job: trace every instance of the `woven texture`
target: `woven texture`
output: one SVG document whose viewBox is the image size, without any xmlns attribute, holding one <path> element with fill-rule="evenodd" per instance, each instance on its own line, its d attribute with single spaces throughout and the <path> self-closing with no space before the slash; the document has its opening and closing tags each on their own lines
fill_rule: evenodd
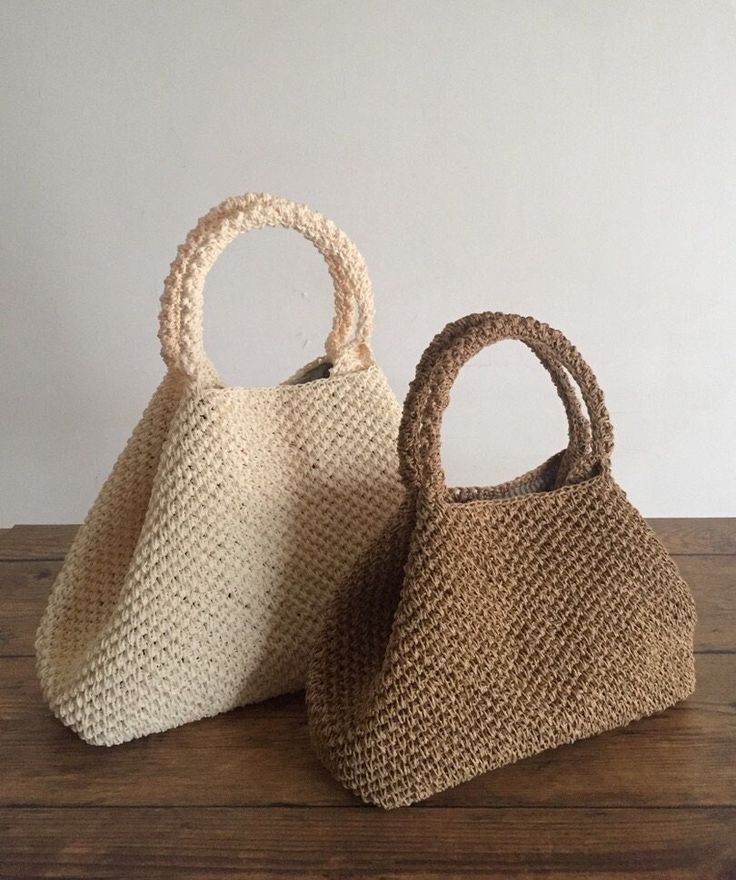
<svg viewBox="0 0 736 880">
<path fill-rule="evenodd" d="M 696 616 L 689 591 L 662 545 L 611 477 L 612 431 L 603 396 L 589 367 L 561 333 L 529 318 L 489 313 L 468 316 L 446 327 L 424 353 L 405 404 L 399 442 L 400 467 L 407 490 L 405 504 L 365 554 L 330 607 L 310 665 L 307 692 L 311 738 L 323 762 L 342 783 L 365 800 L 389 808 L 413 803 L 486 771 L 547 749 L 616 727 L 661 710 L 688 696 L 694 687 L 693 630 Z M 452 384 L 462 364 L 484 347 L 502 339 L 521 340 L 535 352 L 554 379 L 570 420 L 570 446 L 530 473 L 499 487 L 447 489 L 440 459 L 440 425 Z M 576 400 L 570 379 L 579 386 L 587 415 Z"/>
<path fill-rule="evenodd" d="M 180 248 L 162 295 L 160 336 L 167 373 L 75 539 L 54 586 L 37 638 L 38 671 L 46 699 L 57 716 L 90 743 L 111 745 L 303 687 L 308 657 L 328 598 L 396 510 L 402 497 L 395 446 L 401 410 L 371 354 L 372 295 L 364 263 L 355 247 L 335 225 L 304 207 L 263 194 L 227 200 L 201 220 Z M 204 277 L 219 253 L 238 233 L 268 225 L 296 229 L 313 242 L 326 260 L 335 287 L 335 319 L 324 353 L 280 387 L 224 388 L 202 348 L 202 293 Z"/>
</svg>

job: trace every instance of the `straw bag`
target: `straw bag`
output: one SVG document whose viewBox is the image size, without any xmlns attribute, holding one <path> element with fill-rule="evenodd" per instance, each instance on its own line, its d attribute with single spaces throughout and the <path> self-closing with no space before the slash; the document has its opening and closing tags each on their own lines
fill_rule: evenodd
<svg viewBox="0 0 736 880">
<path fill-rule="evenodd" d="M 408 503 L 370 549 L 332 603 L 311 662 L 307 688 L 310 730 L 318 755 L 339 780 L 365 800 L 389 808 L 412 803 L 489 770 L 547 749 L 616 727 L 661 710 L 690 695 L 694 686 L 693 634 L 695 615 L 690 593 L 666 551 L 611 477 L 612 431 L 602 394 L 592 372 L 565 337 L 538 321 L 511 315 L 482 313 L 449 324 L 424 352 L 405 404 L 399 439 L 400 466 Z M 440 421 L 459 368 L 484 347 L 505 339 L 520 340 L 533 350 L 553 377 L 570 419 L 569 448 L 524 476 L 498 487 L 447 489 L 440 459 Z M 589 417 L 583 415 L 568 376 L 578 384 Z"/>
<path fill-rule="evenodd" d="M 371 354 L 372 294 L 364 262 L 353 244 L 334 224 L 304 207 L 272 196 L 251 194 L 228 200 L 205 216 L 182 245 L 164 286 L 159 333 L 167 373 L 77 535 L 54 586 L 37 637 L 38 670 L 45 696 L 55 714 L 89 743 L 111 745 L 303 687 L 308 656 L 328 598 L 400 503 L 402 492 L 397 469 L 396 440 L 401 410 Z M 325 259 L 334 284 L 336 316 L 322 355 L 281 386 L 254 389 L 224 387 L 202 349 L 202 293 L 205 276 L 219 254 L 239 233 L 267 226 L 292 227 L 313 243 Z"/>
</svg>

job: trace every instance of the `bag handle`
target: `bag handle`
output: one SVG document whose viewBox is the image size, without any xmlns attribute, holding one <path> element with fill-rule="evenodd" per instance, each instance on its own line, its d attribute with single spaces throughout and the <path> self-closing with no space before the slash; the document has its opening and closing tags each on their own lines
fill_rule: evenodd
<svg viewBox="0 0 736 880">
<path fill-rule="evenodd" d="M 316 247 L 326 262 L 334 287 L 335 312 L 332 327 L 325 343 L 325 357 L 331 362 L 334 373 L 345 373 L 371 365 L 373 361 L 370 345 L 373 316 L 372 290 L 364 260 L 351 240 L 332 222 L 305 206 L 268 194 L 249 193 L 242 196 L 228 199 L 208 212 L 190 232 L 179 249 L 165 283 L 161 303 L 159 334 L 162 356 L 169 369 L 180 372 L 195 382 L 219 382 L 216 372 L 204 350 L 203 339 L 203 291 L 206 275 L 220 254 L 239 234 L 268 226 L 295 229 Z"/>
<path fill-rule="evenodd" d="M 518 340 L 527 345 L 537 356 L 550 374 L 566 409 L 570 440 L 566 455 L 565 470 L 556 484 L 582 478 L 596 466 L 608 473 L 613 447 L 613 432 L 603 394 L 591 369 L 563 334 L 532 318 L 508 314 L 487 312 L 467 316 L 449 324 L 434 339 L 422 355 L 405 402 L 399 436 L 399 454 L 401 474 L 407 489 L 422 492 L 440 500 L 448 496 L 441 460 L 441 420 L 449 401 L 450 390 L 462 366 L 482 349 L 502 340 Z M 587 411 L 587 418 L 583 415 L 569 378 L 578 385 Z"/>
<path fill-rule="evenodd" d="M 553 353 L 543 345 L 529 345 L 531 349 L 550 376 L 564 406 L 568 424 L 568 446 L 558 469 L 555 485 L 556 488 L 566 482 L 572 481 L 590 470 L 591 438 L 591 429 L 589 420 L 580 405 L 574 386 L 566 369 L 558 363 Z"/>
</svg>

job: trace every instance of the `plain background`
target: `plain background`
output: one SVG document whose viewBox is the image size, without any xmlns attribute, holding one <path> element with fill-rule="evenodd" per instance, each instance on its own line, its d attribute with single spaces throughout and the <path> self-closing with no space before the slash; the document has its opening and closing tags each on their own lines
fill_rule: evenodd
<svg viewBox="0 0 736 880">
<path fill-rule="evenodd" d="M 285 2 L 39 2 L 3 0 L 0 9 L 2 84 L 2 343 L 0 349 L 0 524 L 81 520 L 163 373 L 156 340 L 158 297 L 176 247 L 199 216 L 227 195 L 266 190 L 305 202 L 336 220 L 360 246 L 372 273 L 377 312 L 373 350 L 401 400 L 425 344 L 449 320 L 486 308 L 531 314 L 564 330 L 596 370 L 607 396 L 616 432 L 615 475 L 646 516 L 736 515 L 734 340 L 736 333 L 736 21 L 732 4 L 723 0 L 501 0 Z M 319 352 L 332 315 L 329 278 L 319 257 L 297 234 L 268 229 L 237 240 L 211 272 L 205 294 L 209 353 L 227 381 L 239 385 L 275 384 Z M 462 373 L 444 424 L 444 460 L 451 483 L 491 483 L 512 477 L 565 445 L 562 409 L 545 374 L 525 349 L 506 342 L 479 355 Z"/>
</svg>

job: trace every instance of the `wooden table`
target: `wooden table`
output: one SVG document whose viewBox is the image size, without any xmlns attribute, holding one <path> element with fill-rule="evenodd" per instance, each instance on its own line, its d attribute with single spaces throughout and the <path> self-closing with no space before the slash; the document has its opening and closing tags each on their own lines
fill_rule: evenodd
<svg viewBox="0 0 736 880">
<path fill-rule="evenodd" d="M 108 750 L 86 745 L 53 718 L 42 702 L 34 671 L 33 637 L 47 594 L 76 527 L 70 526 L 18 526 L 0 532 L 0 876 L 86 878 L 354 878 L 547 878 L 614 880 L 657 878 L 736 879 L 736 520 L 653 520 L 692 588 L 699 611 L 696 695 L 683 705 L 620 730 L 546 753 L 486 775 L 417 806 L 388 813 L 363 805 L 331 779 L 310 751 L 302 696 L 288 696 Z"/>
</svg>

